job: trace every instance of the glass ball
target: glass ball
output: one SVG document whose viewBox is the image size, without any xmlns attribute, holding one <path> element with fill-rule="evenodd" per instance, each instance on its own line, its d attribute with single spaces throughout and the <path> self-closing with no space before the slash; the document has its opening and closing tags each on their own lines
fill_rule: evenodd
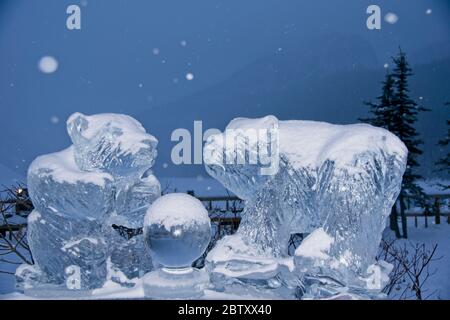
<svg viewBox="0 0 450 320">
<path fill-rule="evenodd" d="M 167 268 L 181 268 L 190 267 L 192 263 L 202 255 L 209 243 L 211 236 L 211 228 L 210 219 L 207 211 L 201 202 L 196 198 L 184 193 L 175 193 L 165 195 L 157 199 L 148 209 L 144 221 L 144 239 L 151 252 L 152 258 Z"/>
</svg>

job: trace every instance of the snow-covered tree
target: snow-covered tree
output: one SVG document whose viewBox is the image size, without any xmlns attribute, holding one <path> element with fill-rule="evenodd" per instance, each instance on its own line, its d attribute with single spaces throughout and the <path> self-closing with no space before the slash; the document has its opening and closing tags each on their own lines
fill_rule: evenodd
<svg viewBox="0 0 450 320">
<path fill-rule="evenodd" d="M 369 113 L 373 116 L 370 118 L 363 118 L 359 120 L 369 123 L 375 126 L 382 127 L 388 130 L 390 130 L 392 114 L 394 94 L 394 82 L 395 84 L 392 74 L 386 73 L 385 81 L 382 82 L 382 93 L 377 99 L 378 103 L 374 103 L 370 101 L 364 103 L 369 107 Z"/>
<path fill-rule="evenodd" d="M 447 175 L 450 175 L 450 152 L 448 147 L 450 143 L 450 120 L 448 119 L 446 120 L 447 126 L 447 132 L 445 137 L 441 139 L 438 143 L 439 147 L 443 149 L 447 149 L 447 153 L 440 159 L 436 162 L 439 171 L 441 171 L 447 173 Z M 450 189 L 450 185 L 443 185 L 444 189 Z M 446 102 L 445 106 L 450 108 L 450 102 Z"/>
</svg>

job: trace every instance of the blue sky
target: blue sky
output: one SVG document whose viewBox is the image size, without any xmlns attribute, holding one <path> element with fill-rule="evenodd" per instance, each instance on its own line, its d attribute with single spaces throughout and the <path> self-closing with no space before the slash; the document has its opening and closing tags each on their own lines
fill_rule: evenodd
<svg viewBox="0 0 450 320">
<path fill-rule="evenodd" d="M 238 109 L 246 108 L 246 116 L 260 116 L 260 111 L 253 104 L 238 106 L 242 99 L 230 85 L 236 77 L 248 76 L 251 80 L 243 82 L 249 92 L 259 90 L 261 84 L 253 73 L 252 64 L 285 54 L 287 64 L 295 62 L 295 56 L 312 49 L 321 55 L 323 50 L 334 50 L 326 44 L 332 37 L 348 36 L 352 38 L 345 43 L 351 52 L 353 44 L 367 47 L 366 67 L 382 72 L 383 64 L 389 61 L 400 45 L 413 59 L 413 63 L 427 63 L 448 57 L 450 5 L 446 0 L 350 1 L 333 1 L 257 0 L 235 1 L 204 0 L 192 1 L 158 0 L 87 0 L 83 1 L 47 0 L 1 0 L 0 6 L 0 124 L 4 130 L 0 136 L 0 164 L 24 177 L 28 164 L 39 154 L 60 150 L 69 144 L 65 129 L 65 119 L 76 110 L 86 113 L 119 112 L 135 116 L 144 123 L 148 131 L 159 138 L 162 152 L 156 166 L 156 173 L 164 176 L 190 174 L 190 168 L 162 168 L 172 144 L 169 138 L 171 120 L 195 107 L 196 97 L 211 95 L 218 86 L 236 100 L 229 100 Z M 396 24 L 383 22 L 381 31 L 369 31 L 366 27 L 366 7 L 371 4 L 379 4 L 383 13 L 394 12 L 400 18 Z M 66 7 L 72 3 L 81 6 L 82 29 L 70 31 L 66 27 Z M 209 120 L 219 126 L 226 124 L 234 113 L 224 113 L 213 105 L 201 114 L 197 120 Z M 45 55 L 55 56 L 59 64 L 58 70 L 51 74 L 43 74 L 37 67 L 38 61 Z M 349 122 L 361 115 L 357 112 L 347 114 L 348 118 L 329 117 L 326 121 Z M 315 105 L 309 105 L 308 117 L 322 121 L 323 110 L 314 113 Z M 437 105 L 446 99 L 437 93 L 429 101 Z M 265 107 L 264 112 L 277 114 L 279 105 Z M 310 44 L 312 40 L 325 36 L 323 46 Z M 377 93 L 379 79 L 374 79 L 373 94 Z M 187 72 L 195 76 L 191 82 L 186 79 Z M 270 83 L 270 90 L 278 90 L 276 83 Z M 284 112 L 285 117 L 296 117 L 295 113 Z M 213 121 L 218 113 L 222 117 L 221 122 Z M 442 112 L 427 121 L 442 118 Z M 160 54 L 153 54 L 156 47 Z"/>
</svg>

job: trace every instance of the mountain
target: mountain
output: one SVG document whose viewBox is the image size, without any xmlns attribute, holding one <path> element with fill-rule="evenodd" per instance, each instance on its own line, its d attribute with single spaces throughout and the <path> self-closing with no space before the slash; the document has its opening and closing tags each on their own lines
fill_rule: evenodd
<svg viewBox="0 0 450 320">
<path fill-rule="evenodd" d="M 444 60 L 450 57 L 450 41 L 445 42 L 439 42 L 435 43 L 425 46 L 420 49 L 416 51 L 411 53 L 410 57 L 410 61 L 415 64 L 419 64 L 430 63 L 434 61 Z"/>
</svg>

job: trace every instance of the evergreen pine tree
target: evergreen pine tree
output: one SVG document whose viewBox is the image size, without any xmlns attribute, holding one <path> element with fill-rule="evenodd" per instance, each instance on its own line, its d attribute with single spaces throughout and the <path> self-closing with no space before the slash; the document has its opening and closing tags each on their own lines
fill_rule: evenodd
<svg viewBox="0 0 450 320">
<path fill-rule="evenodd" d="M 409 91 L 408 78 L 413 75 L 412 71 L 407 61 L 405 53 L 400 49 L 399 55 L 393 59 L 395 66 L 393 73 L 387 73 L 383 84 L 382 95 L 377 98 L 378 103 L 367 102 L 365 103 L 369 108 L 372 118 L 360 119 L 373 125 L 385 128 L 402 140 L 408 149 L 407 167 L 404 174 L 402 184 L 402 188 L 398 199 L 400 207 L 399 209 L 396 204 L 392 209 L 390 223 L 391 229 L 395 231 L 397 237 L 400 237 L 400 232 L 398 226 L 398 209 L 402 219 L 402 225 L 403 237 L 407 238 L 407 224 L 405 212 L 406 207 L 405 200 L 406 196 L 413 197 L 422 205 L 426 205 L 425 195 L 421 187 L 417 184 L 417 180 L 423 178 L 413 170 L 419 166 L 417 158 L 422 152 L 420 146 L 423 142 L 419 139 L 419 135 L 414 126 L 418 118 L 418 113 L 428 110 L 421 106 L 409 97 Z"/>
<path fill-rule="evenodd" d="M 359 119 L 359 120 L 373 125 L 378 127 L 382 127 L 390 131 L 394 94 L 394 80 L 391 74 L 387 72 L 384 83 L 382 81 L 382 93 L 378 98 L 377 96 L 378 103 L 366 102 L 365 103 L 369 108 L 369 113 L 374 117 L 370 118 Z"/>
<path fill-rule="evenodd" d="M 447 154 L 437 161 L 436 164 L 438 168 L 439 171 L 442 171 L 447 173 L 447 175 L 450 175 L 450 153 L 447 149 Z M 438 142 L 438 145 L 442 148 L 448 148 L 448 147 L 450 143 L 450 121 L 449 118 L 446 122 L 448 127 L 446 136 Z M 450 189 L 450 185 L 443 185 L 441 186 L 445 189 Z M 445 105 L 450 108 L 450 102 L 447 102 Z"/>
<path fill-rule="evenodd" d="M 417 184 L 417 180 L 423 178 L 413 170 L 419 166 L 417 157 L 423 153 L 419 146 L 424 142 L 419 138 L 419 134 L 414 126 L 418 119 L 418 113 L 429 110 L 419 105 L 409 97 L 409 91 L 408 78 L 413 75 L 412 71 L 407 61 L 405 53 L 400 49 L 398 56 L 392 59 L 396 65 L 392 76 L 395 82 L 395 95 L 392 102 L 393 106 L 391 116 L 390 126 L 389 130 L 401 139 L 408 149 L 407 167 L 402 182 L 402 187 L 399 198 L 403 237 L 407 239 L 407 224 L 405 212 L 405 198 L 408 196 L 412 197 L 421 204 L 425 204 L 425 195 L 421 187 Z"/>
</svg>

